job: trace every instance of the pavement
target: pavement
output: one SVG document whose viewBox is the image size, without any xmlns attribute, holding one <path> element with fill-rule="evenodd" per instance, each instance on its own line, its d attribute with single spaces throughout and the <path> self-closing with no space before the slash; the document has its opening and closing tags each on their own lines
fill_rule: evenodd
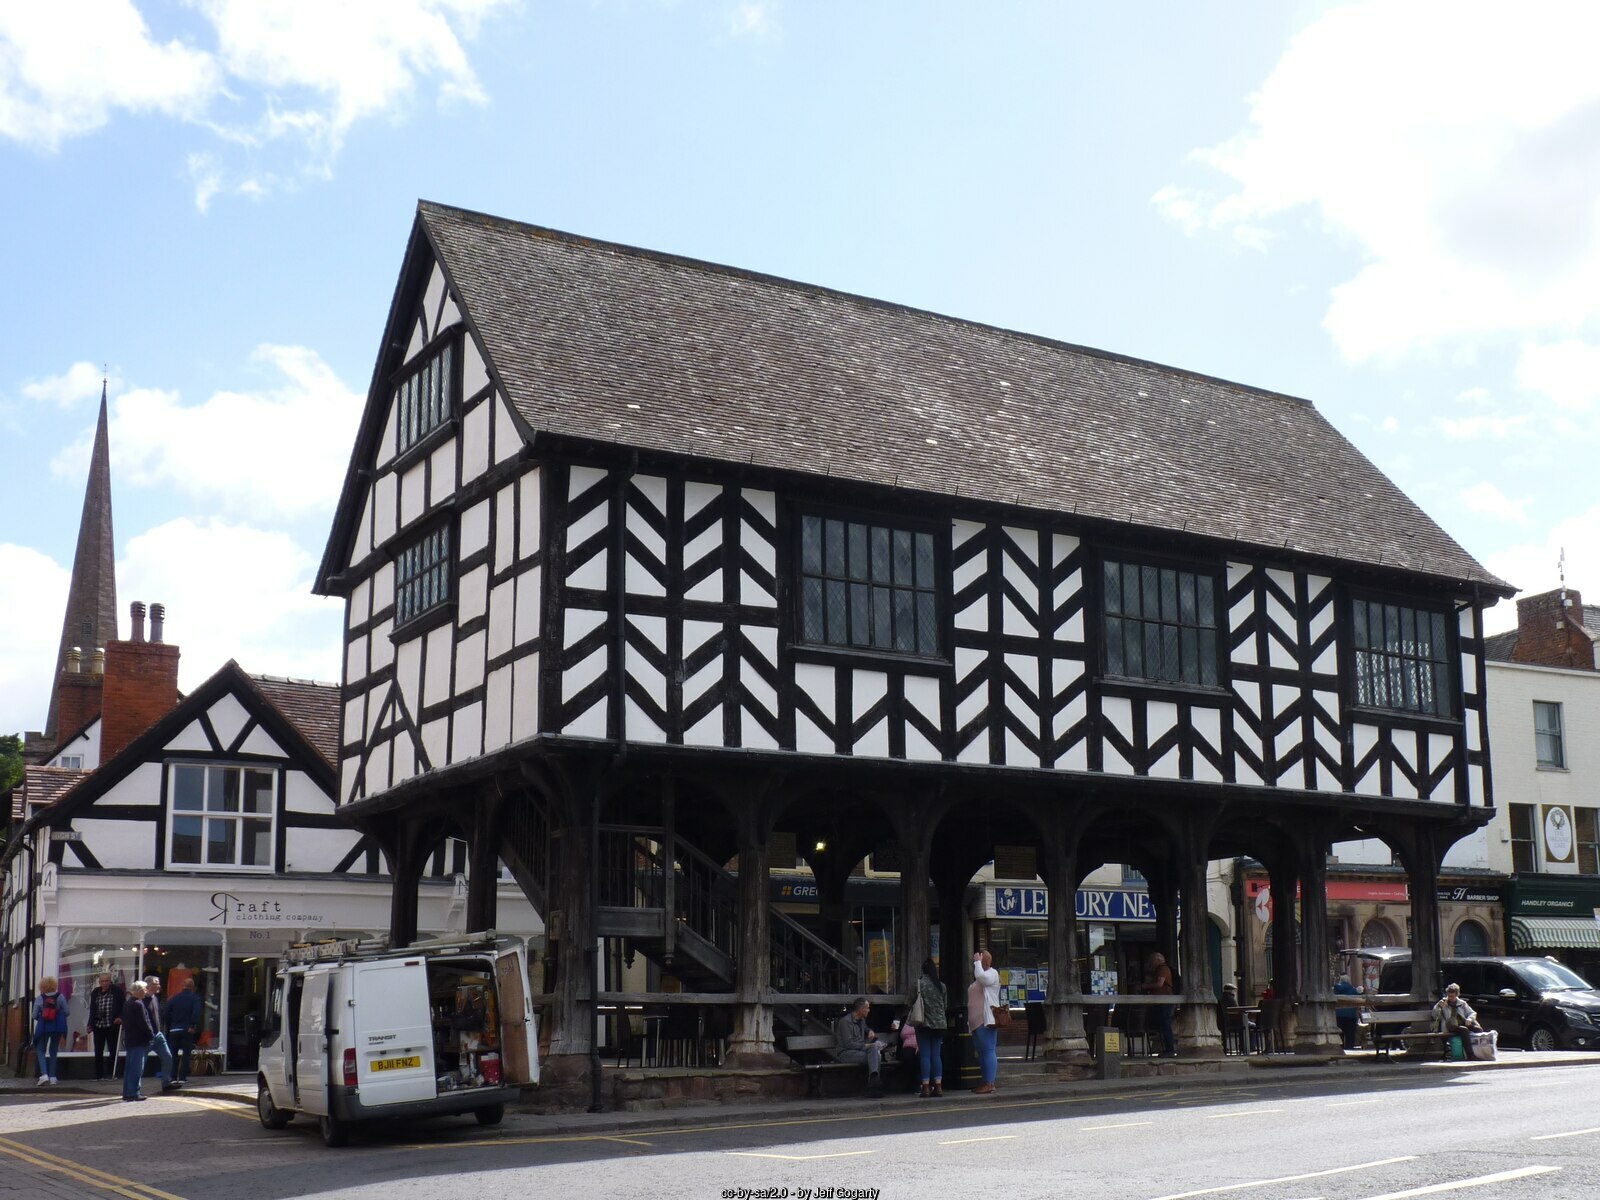
<svg viewBox="0 0 1600 1200">
<path fill-rule="evenodd" d="M 1581 1065 L 1600 1065 L 1600 1053 L 1503 1050 L 1493 1062 L 1447 1062 L 1416 1056 L 1380 1057 L 1367 1050 L 1327 1057 L 1268 1055 L 1223 1058 L 1215 1071 L 1113 1079 L 1063 1079 L 1046 1071 L 1043 1061 L 1003 1057 L 996 1094 L 983 1098 L 962 1090 L 948 1090 L 942 1099 L 923 1099 L 913 1093 L 824 1099 L 784 1100 L 744 1097 L 737 1103 L 702 1103 L 649 1111 L 539 1113 L 512 1105 L 505 1122 L 521 1136 L 603 1136 L 636 1130 L 741 1125 L 774 1121 L 836 1120 L 843 1115 L 876 1115 L 937 1108 L 1044 1100 L 1109 1093 L 1129 1095 L 1144 1091 L 1235 1089 L 1269 1080 L 1301 1082 L 1410 1078 Z M 119 1097 L 121 1082 L 68 1081 L 41 1087 L 32 1079 L 0 1078 L 0 1100 L 53 1099 L 65 1095 Z M 193 1079 L 180 1091 L 184 1094 L 255 1107 L 255 1075 L 241 1073 Z M 153 1094 L 157 1081 L 146 1079 L 145 1094 Z"/>
</svg>

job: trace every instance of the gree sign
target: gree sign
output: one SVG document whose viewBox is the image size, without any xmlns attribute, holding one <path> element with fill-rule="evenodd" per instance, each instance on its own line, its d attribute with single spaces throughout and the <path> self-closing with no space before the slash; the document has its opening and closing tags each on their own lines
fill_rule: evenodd
<svg viewBox="0 0 1600 1200">
<path fill-rule="evenodd" d="M 1155 922 L 1155 908 L 1148 892 L 1118 889 L 1081 889 L 1076 893 L 1075 910 L 1079 919 L 1107 922 Z M 989 888 L 993 915 L 997 918 L 1046 918 L 1048 914 L 1048 890 L 1041 887 L 1011 887 L 998 886 Z"/>
</svg>

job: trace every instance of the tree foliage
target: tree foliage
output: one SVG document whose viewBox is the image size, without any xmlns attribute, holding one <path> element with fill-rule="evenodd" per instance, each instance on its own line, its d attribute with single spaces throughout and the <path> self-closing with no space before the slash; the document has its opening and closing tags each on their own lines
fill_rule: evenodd
<svg viewBox="0 0 1600 1200">
<path fill-rule="evenodd" d="M 0 735 L 0 793 L 6 793 L 21 783 L 24 772 L 24 763 L 22 754 L 23 741 L 20 735 Z"/>
</svg>

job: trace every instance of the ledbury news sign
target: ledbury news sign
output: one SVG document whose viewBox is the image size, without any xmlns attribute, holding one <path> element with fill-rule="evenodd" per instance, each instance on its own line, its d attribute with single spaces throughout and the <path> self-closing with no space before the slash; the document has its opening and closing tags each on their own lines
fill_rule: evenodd
<svg viewBox="0 0 1600 1200">
<path fill-rule="evenodd" d="M 302 899 L 293 897 L 282 898 L 266 893 L 250 893 L 242 895 L 226 892 L 211 893 L 210 902 L 214 911 L 208 920 L 214 924 L 231 928 L 241 928 L 274 926 L 325 927 L 331 923 L 327 913 L 310 911 Z"/>
</svg>

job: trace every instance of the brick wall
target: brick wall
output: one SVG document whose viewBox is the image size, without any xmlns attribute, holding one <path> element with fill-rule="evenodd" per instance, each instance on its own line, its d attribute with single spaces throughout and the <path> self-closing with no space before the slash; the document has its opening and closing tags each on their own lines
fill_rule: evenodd
<svg viewBox="0 0 1600 1200">
<path fill-rule="evenodd" d="M 1512 661 L 1550 666 L 1595 669 L 1595 644 L 1583 629 L 1581 596 L 1577 589 L 1567 588 L 1565 609 L 1561 602 L 1561 592 L 1557 590 L 1517 600 L 1518 620 L 1517 640 Z"/>
<path fill-rule="evenodd" d="M 92 674 L 63 672 L 59 678 L 57 689 L 58 734 L 63 737 L 76 732 L 102 713 L 102 676 Z"/>
<path fill-rule="evenodd" d="M 177 705 L 179 697 L 177 685 L 179 649 L 176 645 L 141 641 L 118 641 L 107 644 L 103 690 L 101 764 L 106 763 Z"/>
</svg>

